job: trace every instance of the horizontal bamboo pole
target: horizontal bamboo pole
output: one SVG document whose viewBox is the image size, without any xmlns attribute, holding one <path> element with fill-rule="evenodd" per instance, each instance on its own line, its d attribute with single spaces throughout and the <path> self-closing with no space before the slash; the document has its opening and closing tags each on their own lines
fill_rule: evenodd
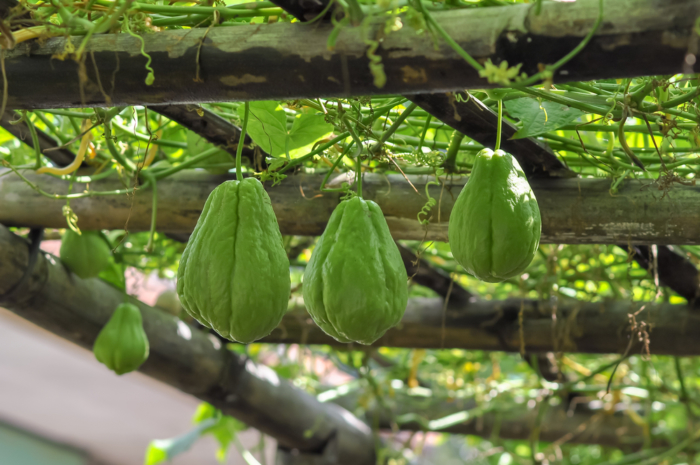
<svg viewBox="0 0 700 465">
<path fill-rule="evenodd" d="M 442 298 L 410 298 L 402 323 L 386 332 L 373 346 L 413 348 L 448 348 L 535 353 L 554 352 L 587 353 L 646 353 L 647 347 L 652 355 L 700 356 L 700 342 L 697 337 L 700 332 L 700 312 L 686 305 L 659 304 L 619 301 L 594 303 L 575 301 L 543 302 L 519 299 L 496 301 L 471 299 L 471 301 L 445 307 Z M 303 307 L 299 307 L 285 316 L 279 327 L 262 341 L 273 343 L 325 344 L 348 347 L 335 341 L 316 326 Z M 631 318 L 635 313 L 643 308 L 642 312 Z M 522 325 L 518 320 L 522 312 Z"/>
<path fill-rule="evenodd" d="M 67 50 L 65 38 L 23 42 L 4 55 L 8 89 L 7 108 L 47 108 L 116 105 L 179 104 L 239 100 L 284 99 L 444 92 L 492 86 L 439 36 L 433 40 L 429 32 L 418 33 L 406 20 L 402 29 L 383 36 L 377 50 L 387 81 L 378 88 L 369 67 L 367 37 L 378 37 L 385 24 L 380 16 L 368 27 L 342 27 L 333 48 L 327 45 L 334 25 L 289 23 L 242 25 L 236 27 L 198 28 L 166 31 L 142 35 L 156 80 L 151 86 L 145 84 L 147 59 L 141 51 L 140 39 L 124 34 L 99 34 L 91 37 L 83 55 L 87 61 L 52 59 Z M 587 47 L 553 74 L 553 81 L 560 82 L 693 72 L 683 59 L 693 45 L 693 25 L 700 12 L 698 1 L 617 0 L 605 3 L 604 22 Z M 533 76 L 543 64 L 553 64 L 571 52 L 591 30 L 598 16 L 598 0 L 580 0 L 576 2 L 545 2 L 538 15 L 533 4 L 434 12 L 434 18 L 450 36 L 480 63 L 507 61 L 510 66 L 521 64 L 520 71 Z M 72 44 L 79 44 L 84 37 L 72 37 Z"/>
<path fill-rule="evenodd" d="M 284 450 L 298 449 L 306 460 L 310 454 L 333 456 L 338 464 L 374 465 L 374 443 L 369 428 L 345 409 L 354 409 L 358 401 L 352 392 L 318 400 L 277 376 L 274 371 L 227 350 L 215 339 L 170 315 L 139 302 L 98 279 L 83 280 L 68 271 L 56 257 L 40 252 L 26 282 L 14 293 L 13 288 L 21 281 L 27 267 L 30 247 L 28 243 L 0 225 L 0 305 L 31 322 L 88 350 L 115 307 L 126 299 L 140 307 L 150 344 L 150 357 L 139 370 L 162 382 L 208 402 L 276 439 Z M 595 411 L 567 410 L 565 405 L 549 408 L 541 424 L 540 440 L 607 445 L 637 449 L 644 440 L 640 427 L 624 416 Z M 537 411 L 523 406 L 513 406 L 506 411 L 464 416 L 464 421 L 453 423 L 442 431 L 491 437 L 495 428 L 501 438 L 527 439 L 536 423 Z M 393 415 L 390 419 L 384 410 L 378 411 L 380 426 L 388 428 L 392 420 L 401 415 L 414 414 L 411 418 L 438 419 L 472 410 L 476 405 L 473 399 L 444 399 L 416 396 L 399 389 L 389 400 Z M 514 302 L 473 303 L 463 309 L 462 316 L 448 308 L 445 347 L 451 347 L 453 333 L 469 326 L 489 329 L 503 326 L 503 339 L 513 341 Z M 692 337 L 682 336 L 697 334 L 697 319 L 682 318 L 671 308 L 663 308 L 667 315 L 650 313 L 651 319 L 660 316 L 661 327 L 669 327 L 668 320 L 677 320 L 674 329 L 678 336 L 677 346 L 692 345 Z M 434 330 L 441 308 L 436 299 L 411 299 L 402 332 L 417 315 Z M 539 318 L 528 303 L 525 307 L 524 328 L 528 343 L 543 348 L 533 340 L 552 330 L 547 308 Z M 581 310 L 566 310 L 560 315 L 571 332 L 579 331 L 575 321 L 583 315 L 590 325 L 595 316 L 591 305 Z M 401 429 L 422 430 L 427 426 L 422 422 L 401 420 Z M 310 330 L 308 338 L 297 337 L 296 343 L 317 342 L 318 330 Z M 291 319 L 303 321 L 304 317 L 292 311 L 281 327 L 288 332 Z M 603 328 L 613 320 L 604 312 L 598 316 L 597 328 Z M 586 335 L 587 340 L 609 338 L 609 331 Z M 463 332 L 460 337 L 479 341 L 478 332 Z M 420 346 L 421 333 L 415 333 L 414 346 Z M 567 349 L 567 338 L 564 334 L 562 349 Z M 681 324 L 685 331 L 677 331 Z"/>
<path fill-rule="evenodd" d="M 27 242 L 0 225 L 0 305 L 25 319 L 86 349 L 91 349 L 97 334 L 109 319 L 116 306 L 126 300 L 139 306 L 150 345 L 150 357 L 139 370 L 145 374 L 210 403 L 226 413 L 275 438 L 282 447 L 313 453 L 320 453 L 332 439 L 339 451 L 339 465 L 375 465 L 374 441 L 369 428 L 347 411 L 335 405 L 322 404 L 312 396 L 282 379 L 272 370 L 228 350 L 217 340 L 188 326 L 177 318 L 146 305 L 98 279 L 84 280 L 69 272 L 57 258 L 41 252 L 28 280 L 17 292 L 11 291 L 24 275 L 28 263 L 29 249 Z"/>
<path fill-rule="evenodd" d="M 543 221 L 542 243 L 587 244 L 657 244 L 679 245 L 700 243 L 700 187 L 675 185 L 664 195 L 651 180 L 627 180 L 614 196 L 609 193 L 610 181 L 605 179 L 532 179 L 531 183 L 539 204 Z M 381 205 L 394 238 L 399 239 L 446 241 L 449 216 L 455 200 L 467 177 L 441 177 L 442 185 L 429 185 L 429 193 L 437 202 L 430 212 L 430 223 L 427 228 L 418 222 L 417 215 L 426 203 L 425 186 L 436 178 L 429 176 L 384 175 L 365 173 L 363 177 L 363 196 Z M 323 175 L 292 175 L 276 186 L 266 184 L 282 233 L 290 235 L 321 235 L 332 211 L 339 202 L 339 195 L 319 192 Z M 207 197 L 214 188 L 232 176 L 211 175 L 203 171 L 185 171 L 158 182 L 158 231 L 172 233 L 188 233 L 192 231 Z M 144 231 L 150 228 L 152 197 L 150 190 L 138 190 L 135 195 L 101 196 L 72 200 L 70 205 L 79 218 L 79 227 L 86 229 L 121 229 L 128 225 L 129 231 Z M 62 210 L 66 200 L 52 200 L 39 194 L 17 176 L 0 169 L 0 225 L 62 228 L 66 225 Z M 54 194 L 67 194 L 69 182 L 46 175 L 26 174 L 29 180 L 47 192 Z M 75 182 L 72 192 L 101 191 L 125 188 L 117 180 L 103 180 L 86 185 Z M 335 184 L 347 179 L 342 174 Z"/>
</svg>

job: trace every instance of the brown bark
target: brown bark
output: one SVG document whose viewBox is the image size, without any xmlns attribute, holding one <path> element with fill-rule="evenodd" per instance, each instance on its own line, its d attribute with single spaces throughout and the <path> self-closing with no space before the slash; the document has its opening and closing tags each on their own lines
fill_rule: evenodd
<svg viewBox="0 0 700 465">
<path fill-rule="evenodd" d="M 210 403 L 276 439 L 284 449 L 300 449 L 303 455 L 312 454 L 335 457 L 338 464 L 374 465 L 373 440 L 368 427 L 341 406 L 354 409 L 357 403 L 352 395 L 339 396 L 331 403 L 319 401 L 280 378 L 271 370 L 222 348 L 205 333 L 189 327 L 175 317 L 148 306 L 97 279 L 82 280 L 66 270 L 56 257 L 41 252 L 22 288 L 10 297 L 3 297 L 24 275 L 29 257 L 29 244 L 0 226 L 0 304 L 20 316 L 88 350 L 115 307 L 126 299 L 140 307 L 151 349 L 149 358 L 139 371 Z M 541 424 L 541 440 L 635 447 L 643 440 L 638 427 L 625 416 L 597 412 L 575 411 L 570 415 L 564 407 L 550 407 Z M 515 405 L 499 413 L 487 412 L 478 419 L 470 417 L 440 431 L 489 437 L 498 424 L 500 438 L 527 439 L 535 423 L 536 410 Z M 507 342 L 512 339 L 513 304 L 508 302 L 469 304 L 468 313 L 456 316 L 448 310 L 447 337 L 468 327 L 504 326 L 503 339 Z M 432 420 L 473 409 L 475 405 L 472 399 L 445 400 L 407 395 L 398 390 L 395 396 L 387 400 L 393 417 L 411 413 L 414 417 Z M 666 317 L 651 311 L 664 335 L 671 329 L 680 335 L 677 345 L 681 346 L 689 341 L 677 327 L 684 324 L 688 334 L 696 334 L 698 322 L 682 318 L 673 306 L 665 306 Z M 586 324 L 602 328 L 615 319 L 583 304 L 578 316 L 571 316 L 565 308 L 561 316 L 573 332 L 580 327 L 568 323 L 582 317 Z M 434 327 L 441 310 L 434 299 L 413 299 L 404 328 L 419 304 L 424 323 Z M 532 318 L 531 308 L 526 306 L 525 332 L 528 336 L 527 343 L 552 329 L 549 318 L 543 317 L 544 325 L 538 325 L 538 318 Z M 418 430 L 425 428 L 424 422 L 404 420 L 400 428 Z M 609 331 L 575 337 L 577 341 L 608 338 Z M 386 411 L 378 411 L 381 426 L 388 427 L 391 419 Z M 478 335 L 479 330 L 461 333 L 465 340 Z M 318 331 L 310 331 L 311 339 L 317 339 Z M 493 318 L 497 307 L 501 319 Z M 670 320 L 676 320 L 675 328 L 670 328 Z"/>
<path fill-rule="evenodd" d="M 499 301 L 474 300 L 466 303 L 445 306 L 441 298 L 411 298 L 404 317 L 398 326 L 389 330 L 374 346 L 417 348 L 453 348 L 535 353 L 556 352 L 587 353 L 644 353 L 685 356 L 700 355 L 700 344 L 696 336 L 700 330 L 700 313 L 685 305 L 655 304 L 640 302 L 603 302 L 593 303 L 573 301 L 548 302 L 514 299 Z M 338 343 L 317 327 L 302 307 L 285 316 L 281 325 L 263 341 L 274 343 L 324 344 L 348 347 L 352 345 Z M 519 320 L 521 311 L 523 315 L 522 329 Z"/>
<path fill-rule="evenodd" d="M 343 28 L 333 50 L 328 50 L 328 37 L 334 27 L 329 24 L 279 24 L 164 31 L 145 35 L 145 51 L 151 56 L 156 82 L 146 86 L 146 59 L 140 52 L 140 41 L 126 34 L 92 36 L 85 52 L 86 81 L 81 89 L 78 63 L 69 59 L 63 61 L 50 58 L 65 49 L 64 37 L 22 43 L 5 55 L 9 89 L 8 108 L 47 108 L 105 105 L 108 99 L 114 105 L 195 103 L 238 100 L 281 99 L 398 94 L 435 93 L 489 87 L 487 81 L 440 38 L 437 51 L 431 39 L 407 26 L 384 37 L 378 50 L 388 82 L 381 88 L 374 86 L 362 27 Z M 620 0 L 605 6 L 605 23 L 583 51 L 554 74 L 554 82 L 684 73 L 684 58 L 693 37 L 693 23 L 700 14 L 700 5 L 695 1 Z M 544 3 L 538 16 L 532 5 L 469 9 L 433 13 L 436 19 L 451 37 L 479 62 L 522 64 L 521 71 L 533 76 L 541 64 L 554 63 L 572 51 L 592 27 L 598 15 L 598 0 Z M 380 17 L 372 24 L 371 37 L 385 24 Z M 197 75 L 204 82 L 195 82 Z"/>
<path fill-rule="evenodd" d="M 664 197 L 652 180 L 635 180 L 626 182 L 615 196 L 609 196 L 609 179 L 533 179 L 531 184 L 538 200 L 542 218 L 542 243 L 587 244 L 698 244 L 700 240 L 700 192 L 692 186 L 675 185 Z M 417 215 L 426 202 L 424 195 L 426 183 L 435 179 L 428 176 L 408 176 L 418 194 L 402 175 L 383 175 L 366 173 L 363 177 L 363 195 L 381 205 L 394 239 L 429 240 L 446 241 L 449 215 L 457 195 L 466 181 L 466 177 L 445 177 L 443 186 L 430 185 L 429 191 L 439 202 L 431 211 L 430 223 L 427 229 L 417 221 Z M 321 235 L 332 211 L 339 202 L 339 195 L 319 192 L 323 175 L 292 175 L 275 187 L 267 187 L 282 233 L 290 235 Z M 185 171 L 158 182 L 158 231 L 166 233 L 187 233 L 192 231 L 207 197 L 214 188 L 232 176 L 211 175 L 201 171 Z M 152 196 L 148 190 L 137 191 L 136 196 L 97 196 L 71 201 L 71 208 L 78 214 L 80 227 L 87 229 L 122 229 L 129 217 L 128 228 L 132 231 L 146 231 L 150 227 Z M 62 213 L 63 201 L 52 201 L 39 194 L 15 175 L 0 176 L 0 223 L 8 226 L 65 227 L 65 219 Z M 67 194 L 68 182 L 45 175 L 35 175 L 25 171 L 27 177 L 47 192 L 54 194 Z M 124 188 L 117 180 L 104 180 L 89 184 L 90 191 L 101 191 Z M 73 192 L 81 192 L 87 188 L 86 184 L 74 183 Z"/>
</svg>

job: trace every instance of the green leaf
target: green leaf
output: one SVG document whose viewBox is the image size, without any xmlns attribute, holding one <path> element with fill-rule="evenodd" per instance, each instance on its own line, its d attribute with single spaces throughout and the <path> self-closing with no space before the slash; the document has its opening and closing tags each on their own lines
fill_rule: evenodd
<svg viewBox="0 0 700 465">
<path fill-rule="evenodd" d="M 214 174 L 225 174 L 230 169 L 224 165 L 236 163 L 234 157 L 224 150 L 222 150 L 208 158 L 204 161 L 195 165 L 195 167 L 205 168 L 210 172 Z M 195 156 L 215 146 L 197 134 L 191 131 L 187 131 L 187 141 L 188 151 L 191 156 Z"/>
<path fill-rule="evenodd" d="M 511 139 L 517 139 L 540 135 L 546 132 L 555 130 L 569 123 L 582 115 L 582 111 L 557 103 L 546 101 L 541 102 L 536 99 L 528 98 L 518 98 L 520 99 L 511 100 L 504 102 L 507 110 L 510 115 L 517 118 L 521 121 L 522 126 L 514 135 Z"/>
<path fill-rule="evenodd" d="M 199 405 L 193 416 L 192 421 L 194 424 L 198 424 L 208 419 L 218 417 L 219 411 L 215 407 L 208 403 L 202 401 Z"/>
<path fill-rule="evenodd" d="M 286 114 L 276 101 L 256 101 L 249 104 L 250 111 L 247 132 L 256 144 L 263 150 L 273 156 L 278 156 L 285 153 L 285 142 L 287 137 Z M 241 119 L 243 118 L 244 107 L 242 104 L 238 109 Z"/>
<path fill-rule="evenodd" d="M 98 277 L 103 280 L 122 290 L 126 290 L 126 283 L 123 265 L 116 263 L 112 257 L 110 260 L 110 266 L 106 269 L 99 273 Z"/>
<path fill-rule="evenodd" d="M 161 446 L 157 443 L 160 441 L 156 440 L 149 443 L 146 454 L 144 465 L 156 465 L 164 462 L 168 460 L 168 455 L 165 450 L 160 448 Z"/>
<path fill-rule="evenodd" d="M 198 407 L 193 417 L 193 423 L 202 425 L 205 421 L 209 426 L 201 434 L 210 434 L 215 437 L 220 446 L 217 452 L 217 457 L 219 461 L 224 462 L 229 445 L 235 438 L 237 433 L 246 429 L 247 425 L 229 416 L 223 415 L 218 409 L 207 403 L 201 403 Z"/>
<path fill-rule="evenodd" d="M 295 118 L 290 135 L 291 140 L 289 145 L 290 155 L 294 159 L 294 152 L 302 151 L 306 153 L 308 147 L 320 139 L 330 134 L 333 130 L 333 126 L 327 123 L 323 115 L 310 113 L 305 113 Z"/>
<path fill-rule="evenodd" d="M 229 416 L 222 415 L 218 421 L 217 424 L 207 429 L 203 434 L 210 434 L 214 436 L 220 446 L 219 450 L 217 452 L 217 459 L 223 463 L 226 459 L 226 454 L 229 446 L 239 432 L 246 429 L 246 425 L 243 423 Z"/>
<path fill-rule="evenodd" d="M 247 131 L 254 142 L 273 157 L 285 156 L 288 152 L 292 157 L 295 151 L 306 147 L 332 132 L 333 126 L 325 122 L 324 116 L 311 113 L 304 113 L 294 119 L 291 130 L 287 130 L 287 118 L 283 108 L 273 101 L 250 102 L 250 114 Z M 244 106 L 240 106 L 238 110 L 242 117 Z"/>
<path fill-rule="evenodd" d="M 156 465 L 172 459 L 176 456 L 185 452 L 204 434 L 206 430 L 216 424 L 217 420 L 212 418 L 203 421 L 190 431 L 180 436 L 174 438 L 159 440 L 152 440 L 148 447 L 145 456 L 144 465 Z"/>
</svg>

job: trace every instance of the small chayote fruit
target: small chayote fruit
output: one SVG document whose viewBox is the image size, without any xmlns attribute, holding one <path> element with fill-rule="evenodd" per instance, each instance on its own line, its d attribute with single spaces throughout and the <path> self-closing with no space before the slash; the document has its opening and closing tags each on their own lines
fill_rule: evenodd
<svg viewBox="0 0 700 465">
<path fill-rule="evenodd" d="M 453 256 L 470 274 L 485 282 L 500 282 L 517 275 L 524 271 L 533 259 L 539 244 L 541 229 L 541 219 L 537 200 L 518 162 L 509 154 L 499 150 L 484 149 L 477 155 L 470 178 L 456 200 L 450 216 L 448 234 Z"/>
<path fill-rule="evenodd" d="M 373 343 L 401 320 L 406 308 L 408 294 L 406 270 L 397 247 L 390 234 L 388 226 L 380 208 L 374 201 L 366 201 L 358 196 L 340 203 L 334 211 L 323 234 L 320 238 L 305 271 L 303 285 L 303 298 L 308 311 L 318 326 L 329 335 L 341 342 Z"/>
<path fill-rule="evenodd" d="M 149 355 L 149 343 L 142 324 L 142 316 L 138 307 L 129 303 L 123 303 L 118 306 L 107 323 L 100 332 L 92 348 L 97 360 L 119 375 L 136 370 L 145 362 Z"/>
<path fill-rule="evenodd" d="M 268 195 L 259 181 L 253 178 L 247 178 L 242 181 L 227 181 L 218 186 L 209 196 L 180 261 L 178 272 L 177 292 L 186 311 L 203 325 L 214 330 L 225 338 L 243 343 L 249 343 L 268 335 L 280 322 L 287 309 L 291 286 L 289 264 L 276 218 Z"/>
<path fill-rule="evenodd" d="M 75 274 L 84 279 L 98 276 L 100 272 L 108 268 L 111 264 L 112 253 L 108 244 L 99 232 L 95 231 L 83 231 L 79 234 L 69 229 L 67 229 L 62 238 L 60 250 L 60 257 L 62 262 Z"/>
</svg>

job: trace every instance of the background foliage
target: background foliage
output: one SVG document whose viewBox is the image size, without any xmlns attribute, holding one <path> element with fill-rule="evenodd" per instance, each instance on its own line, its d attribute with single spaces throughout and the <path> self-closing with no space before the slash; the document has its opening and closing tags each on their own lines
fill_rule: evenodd
<svg viewBox="0 0 700 465">
<path fill-rule="evenodd" d="M 556 363 L 568 381 L 549 383 L 521 355 L 459 350 L 420 350 L 383 348 L 362 351 L 313 346 L 254 344 L 246 346 L 230 344 L 229 348 L 270 366 L 281 376 L 326 401 L 335 396 L 353 396 L 356 414 L 378 409 L 390 414 L 396 431 L 378 433 L 386 440 L 381 452 L 390 463 L 559 464 L 697 463 L 694 442 L 700 380 L 697 360 L 639 354 L 619 355 L 556 355 Z M 581 176 L 609 179 L 611 195 L 634 179 L 653 179 L 661 195 L 672 195 L 676 184 L 694 185 L 699 161 L 700 84 L 694 76 L 659 76 L 551 85 L 519 86 L 512 67 L 499 74 L 491 68 L 491 76 L 504 87 L 500 93 L 476 91 L 458 93 L 456 99 L 477 99 L 497 111 L 497 97 L 504 101 L 504 118 L 519 126 L 516 138 L 535 137 L 547 143 L 566 165 Z M 326 174 L 326 180 L 346 171 L 356 177 L 356 157 L 360 156 L 363 172 L 432 175 L 439 184 L 449 175 L 468 175 L 477 152 L 482 148 L 398 95 L 372 98 L 251 102 L 248 132 L 257 148 L 267 154 L 265 171 L 248 164 L 243 173 L 273 184 L 296 172 Z M 120 180 L 124 188 L 114 192 L 84 191 L 66 195 L 43 194 L 65 212 L 68 226 L 81 227 L 70 208 L 70 199 L 102 195 L 129 195 L 183 169 L 202 169 L 221 174 L 236 168 L 231 155 L 178 124 L 142 106 L 121 108 L 25 111 L 12 112 L 14 121 L 27 121 L 76 153 L 87 136 L 86 169 L 50 175 L 83 182 L 111 177 Z M 612 246 L 541 245 L 537 257 L 523 275 L 500 284 L 487 284 L 472 278 L 453 260 L 448 243 L 402 241 L 434 267 L 450 273 L 456 283 L 485 299 L 520 297 L 547 300 L 685 302 L 683 298 L 656 284 L 652 274 L 638 266 L 623 249 Z M 540 411 L 570 402 L 572 392 L 584 400 L 576 406 L 607 415 L 627 415 L 644 428 L 644 446 L 642 450 L 540 442 L 536 425 L 529 440 L 450 436 L 439 431 L 465 416 L 421 422 L 435 433 L 401 433 L 401 422 L 416 419 L 393 414 L 396 398 L 420 404 L 421 399 L 475 399 L 478 407 L 468 412 L 470 418 L 523 406 Z M 77 56 L 89 35 L 109 31 L 141 35 L 168 28 L 235 27 L 243 24 L 294 21 L 283 10 L 266 1 L 247 3 L 119 2 L 96 0 L 81 2 L 22 2 L 21 7 L 33 12 L 34 25 L 14 33 L 16 41 L 71 33 Z M 125 287 L 124 272 L 130 268 L 173 280 L 184 245 L 153 229 L 150 233 L 104 231 L 114 249 L 114 265 L 100 276 L 117 287 Z M 369 17 L 386 16 L 387 33 L 405 26 L 438 41 L 440 32 L 428 27 L 430 11 L 457 8 L 482 8 L 517 3 L 492 0 L 428 2 L 335 0 L 351 15 L 354 7 Z M 263 460 L 260 454 L 243 449 L 235 435 L 246 426 L 203 404 L 193 417 L 193 430 L 177 438 L 152 442 L 145 463 L 156 464 L 183 451 L 202 434 L 213 434 L 222 446 L 217 456 L 223 459 L 231 445 L 251 464 Z M 11 177 L 52 164 L 46 157 L 0 129 L 0 156 Z M 301 275 L 314 247 L 313 238 L 284 237 L 291 263 L 293 300 L 301 299 Z M 218 103 L 201 106 L 240 127 L 242 103 Z M 696 265 L 700 257 L 699 247 L 674 247 Z M 411 283 L 411 296 L 435 296 L 433 290 Z M 429 223 L 435 199 L 428 198 L 420 219 Z M 381 61 L 371 60 L 376 84 L 382 84 Z M 147 79 L 159 79 L 146 69 Z"/>
</svg>

